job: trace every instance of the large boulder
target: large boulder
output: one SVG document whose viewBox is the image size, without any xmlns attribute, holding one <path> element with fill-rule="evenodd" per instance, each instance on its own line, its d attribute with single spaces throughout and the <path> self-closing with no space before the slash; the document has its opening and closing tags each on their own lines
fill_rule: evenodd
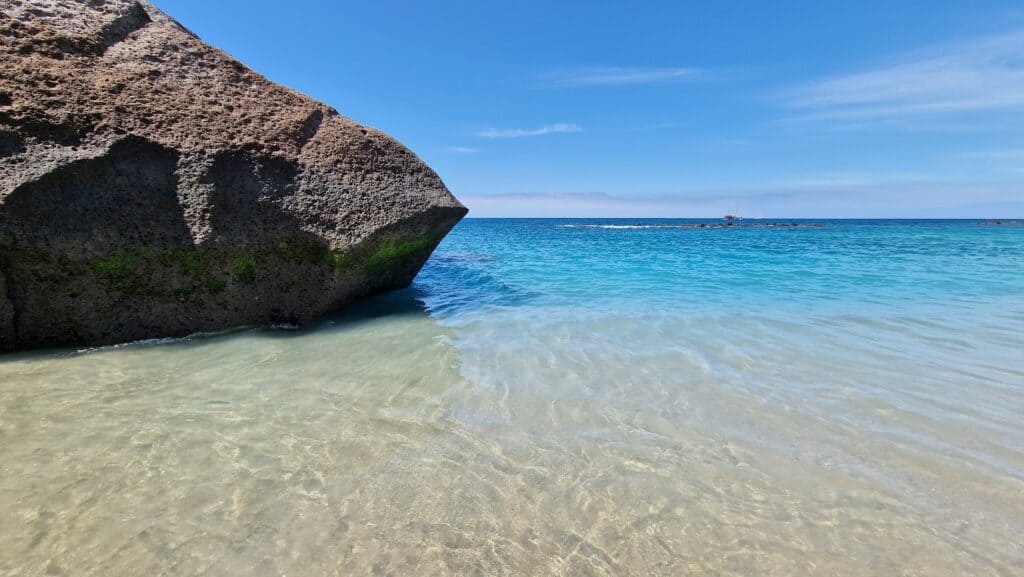
<svg viewBox="0 0 1024 577">
<path fill-rule="evenodd" d="M 127 0 L 0 0 L 0 349 L 107 343 L 265 323 L 302 323 L 367 294 L 408 285 L 438 243 L 466 212 L 429 167 L 392 137 L 356 123 L 323 104 L 271 82 L 200 39 L 147 2 Z"/>
</svg>

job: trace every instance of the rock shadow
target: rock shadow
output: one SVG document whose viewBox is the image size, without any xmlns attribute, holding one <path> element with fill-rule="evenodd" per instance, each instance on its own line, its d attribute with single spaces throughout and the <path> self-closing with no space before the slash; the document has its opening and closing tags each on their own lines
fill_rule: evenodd
<svg viewBox="0 0 1024 577">
<path fill-rule="evenodd" d="M 217 154 L 200 182 L 211 187 L 208 209 L 214 244 L 235 246 L 268 243 L 300 236 L 312 243 L 324 243 L 310 234 L 301 234 L 300 223 L 280 206 L 281 201 L 295 193 L 295 183 L 298 171 L 295 165 L 282 159 L 237 151 Z"/>
<path fill-rule="evenodd" d="M 165 248 L 189 248 L 193 242 L 177 196 L 177 152 L 140 137 L 130 136 L 115 143 L 100 157 L 77 160 L 18 187 L 5 198 L 0 210 L 0 234 L 5 233 L 17 248 L 47 251 L 70 258 L 81 259 L 105 256 L 131 244 Z"/>
</svg>

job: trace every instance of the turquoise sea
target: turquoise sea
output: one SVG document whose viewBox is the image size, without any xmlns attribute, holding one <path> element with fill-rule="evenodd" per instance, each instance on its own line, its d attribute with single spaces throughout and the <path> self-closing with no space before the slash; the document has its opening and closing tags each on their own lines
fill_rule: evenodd
<svg viewBox="0 0 1024 577">
<path fill-rule="evenodd" d="M 729 227 L 716 220 L 466 219 L 441 244 L 411 288 L 366 300 L 310 328 L 257 329 L 80 351 L 43 351 L 0 358 L 0 575 L 625 575 L 1020 576 L 1024 564 L 1024 225 L 924 220 L 746 220 Z"/>
</svg>

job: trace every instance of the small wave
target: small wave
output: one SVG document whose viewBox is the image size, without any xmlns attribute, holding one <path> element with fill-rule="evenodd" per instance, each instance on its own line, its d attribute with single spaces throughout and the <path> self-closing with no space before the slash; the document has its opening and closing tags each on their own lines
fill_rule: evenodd
<svg viewBox="0 0 1024 577">
<path fill-rule="evenodd" d="M 730 223 L 694 223 L 672 224 L 642 224 L 624 225 L 602 224 L 569 224 L 559 225 L 560 228 L 607 229 L 725 229 L 752 228 L 821 228 L 825 225 L 818 223 L 793 223 L 771 222 L 769 223 L 746 223 L 742 224 Z"/>
<path fill-rule="evenodd" d="M 560 226 L 563 228 L 583 228 L 606 229 L 634 229 L 657 228 L 676 228 L 679 226 L 671 225 L 610 225 L 588 224 L 579 225 L 571 224 L 568 224 Z"/>
<path fill-rule="evenodd" d="M 623 230 L 644 229 L 679 229 L 702 228 L 723 228 L 732 227 L 731 225 L 719 224 L 645 224 L 623 225 L 599 224 L 572 224 L 560 225 L 561 228 L 607 229 L 619 229 Z"/>
<path fill-rule="evenodd" d="M 431 257 L 436 261 L 471 262 L 481 262 L 485 263 L 492 262 L 496 260 L 492 255 L 475 253 L 461 252 L 435 252 Z"/>
<path fill-rule="evenodd" d="M 75 350 L 75 354 L 87 354 L 125 348 L 147 347 L 189 342 L 198 339 L 204 339 L 228 334 L 240 330 L 244 330 L 245 326 L 222 331 L 213 331 L 197 332 L 181 337 L 167 337 L 143 339 L 121 343 L 92 347 L 87 347 Z"/>
</svg>

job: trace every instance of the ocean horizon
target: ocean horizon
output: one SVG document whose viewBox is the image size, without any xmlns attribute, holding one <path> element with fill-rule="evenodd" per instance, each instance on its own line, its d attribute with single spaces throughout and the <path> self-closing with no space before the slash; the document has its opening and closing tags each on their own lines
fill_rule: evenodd
<svg viewBox="0 0 1024 577">
<path fill-rule="evenodd" d="M 0 491 L 1 573 L 301 575 L 305 574 L 830 575 L 1015 575 L 1024 564 L 1024 354 L 1024 227 L 980 220 L 746 219 L 728 227 L 719 219 L 465 219 L 446 237 L 409 288 L 372 297 L 308 327 L 261 328 L 96 348 L 24 352 L 0 356 Z"/>
</svg>

